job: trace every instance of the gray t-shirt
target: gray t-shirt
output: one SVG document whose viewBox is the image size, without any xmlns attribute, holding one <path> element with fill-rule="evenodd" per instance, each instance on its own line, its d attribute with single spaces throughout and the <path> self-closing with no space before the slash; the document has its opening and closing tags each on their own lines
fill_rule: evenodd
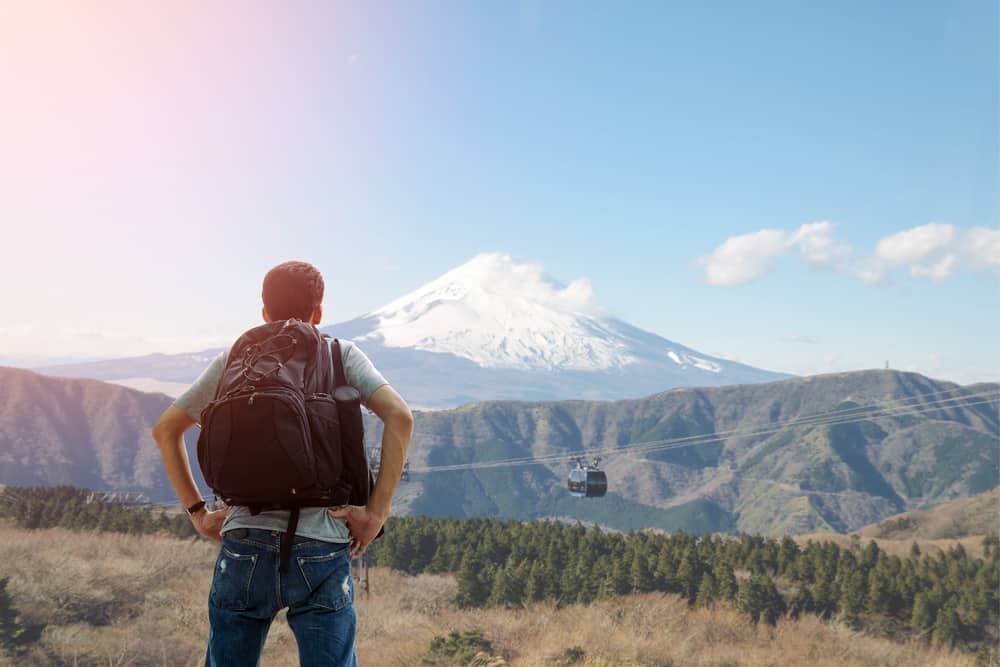
<svg viewBox="0 0 1000 667">
<path fill-rule="evenodd" d="M 201 413 L 213 399 L 227 362 L 229 350 L 227 349 L 214 359 L 192 386 L 175 401 L 174 405 L 196 420 L 200 420 Z M 346 381 L 360 391 L 362 403 L 366 405 L 369 398 L 378 388 L 388 383 L 362 351 L 349 341 L 340 340 L 342 356 Z M 330 517 L 325 508 L 302 508 L 296 535 L 329 542 L 344 543 L 349 541 L 350 537 L 344 520 Z M 288 525 L 289 511 L 265 511 L 251 516 L 249 509 L 243 506 L 232 506 L 227 515 L 221 533 L 240 528 L 254 528 L 275 531 L 285 531 Z"/>
</svg>

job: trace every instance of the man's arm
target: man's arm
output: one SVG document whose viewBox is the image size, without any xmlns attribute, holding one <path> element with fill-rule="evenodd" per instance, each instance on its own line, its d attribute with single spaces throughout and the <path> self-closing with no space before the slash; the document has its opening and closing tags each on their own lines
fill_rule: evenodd
<svg viewBox="0 0 1000 667">
<path fill-rule="evenodd" d="M 175 405 L 170 405 L 153 428 L 152 435 L 160 450 L 168 478 L 183 507 L 187 508 L 202 499 L 193 477 L 183 438 L 183 434 L 197 422 Z M 219 532 L 227 510 L 211 512 L 203 508 L 190 516 L 198 533 L 217 541 L 222 541 Z"/>
<path fill-rule="evenodd" d="M 350 507 L 329 512 L 332 516 L 346 519 L 352 538 L 352 557 L 356 558 L 361 555 L 389 517 L 393 495 L 401 476 L 413 428 L 413 416 L 407 404 L 392 387 L 386 384 L 377 389 L 368 399 L 367 405 L 384 423 L 379 471 L 375 486 L 365 507 Z"/>
</svg>

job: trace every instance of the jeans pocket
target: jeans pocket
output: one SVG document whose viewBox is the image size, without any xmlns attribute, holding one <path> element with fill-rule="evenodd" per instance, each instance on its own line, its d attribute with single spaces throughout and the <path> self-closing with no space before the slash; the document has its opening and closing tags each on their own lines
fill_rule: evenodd
<svg viewBox="0 0 1000 667">
<path fill-rule="evenodd" d="M 248 609 L 250 605 L 250 590 L 258 555 L 254 554 L 240 554 L 223 545 L 220 551 L 215 568 L 210 595 L 212 603 L 219 608 L 234 611 L 240 611 Z"/>
<path fill-rule="evenodd" d="M 352 604 L 354 592 L 348 545 L 336 545 L 330 544 L 331 551 L 320 555 L 298 556 L 296 560 L 310 593 L 308 602 L 334 611 L 338 611 Z"/>
</svg>

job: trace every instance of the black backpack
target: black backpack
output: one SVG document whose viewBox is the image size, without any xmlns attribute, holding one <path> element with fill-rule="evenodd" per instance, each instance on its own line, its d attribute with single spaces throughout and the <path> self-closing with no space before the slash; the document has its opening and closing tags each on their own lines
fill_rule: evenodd
<svg viewBox="0 0 1000 667">
<path fill-rule="evenodd" d="M 244 333 L 232 347 L 213 401 L 203 411 L 197 449 L 202 474 L 216 496 L 228 504 L 248 506 L 253 514 L 272 509 L 290 510 L 288 528 L 281 546 L 281 571 L 285 571 L 301 508 L 367 504 L 373 481 L 365 452 L 359 391 L 346 383 L 339 340 L 332 342 L 312 325 L 296 319 L 266 323 Z"/>
</svg>

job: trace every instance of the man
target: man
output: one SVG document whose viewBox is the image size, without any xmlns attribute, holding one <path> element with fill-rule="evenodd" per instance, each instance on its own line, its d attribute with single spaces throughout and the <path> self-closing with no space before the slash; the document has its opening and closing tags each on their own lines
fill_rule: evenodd
<svg viewBox="0 0 1000 667">
<path fill-rule="evenodd" d="M 289 570 L 284 574 L 279 572 L 279 547 L 288 523 L 289 511 L 265 511 L 252 515 L 247 507 L 236 506 L 212 512 L 206 508 L 194 481 L 182 434 L 198 422 L 201 413 L 213 398 L 228 358 L 228 350 L 215 359 L 188 391 L 164 412 L 152 431 L 160 450 L 169 480 L 199 533 L 222 543 L 209 596 L 210 630 L 206 666 L 256 666 L 272 619 L 281 608 L 288 607 L 287 620 L 297 640 L 301 666 L 356 665 L 354 643 L 356 623 L 350 561 L 362 555 L 388 517 L 395 488 L 400 478 L 414 423 L 409 408 L 356 345 L 340 341 L 346 381 L 358 389 L 363 403 L 384 422 L 379 475 L 366 507 L 303 508 L 295 532 Z M 270 270 L 262 283 L 263 319 L 268 322 L 294 317 L 316 325 L 321 322 L 324 285 L 320 271 L 305 262 L 286 262 Z"/>
</svg>

